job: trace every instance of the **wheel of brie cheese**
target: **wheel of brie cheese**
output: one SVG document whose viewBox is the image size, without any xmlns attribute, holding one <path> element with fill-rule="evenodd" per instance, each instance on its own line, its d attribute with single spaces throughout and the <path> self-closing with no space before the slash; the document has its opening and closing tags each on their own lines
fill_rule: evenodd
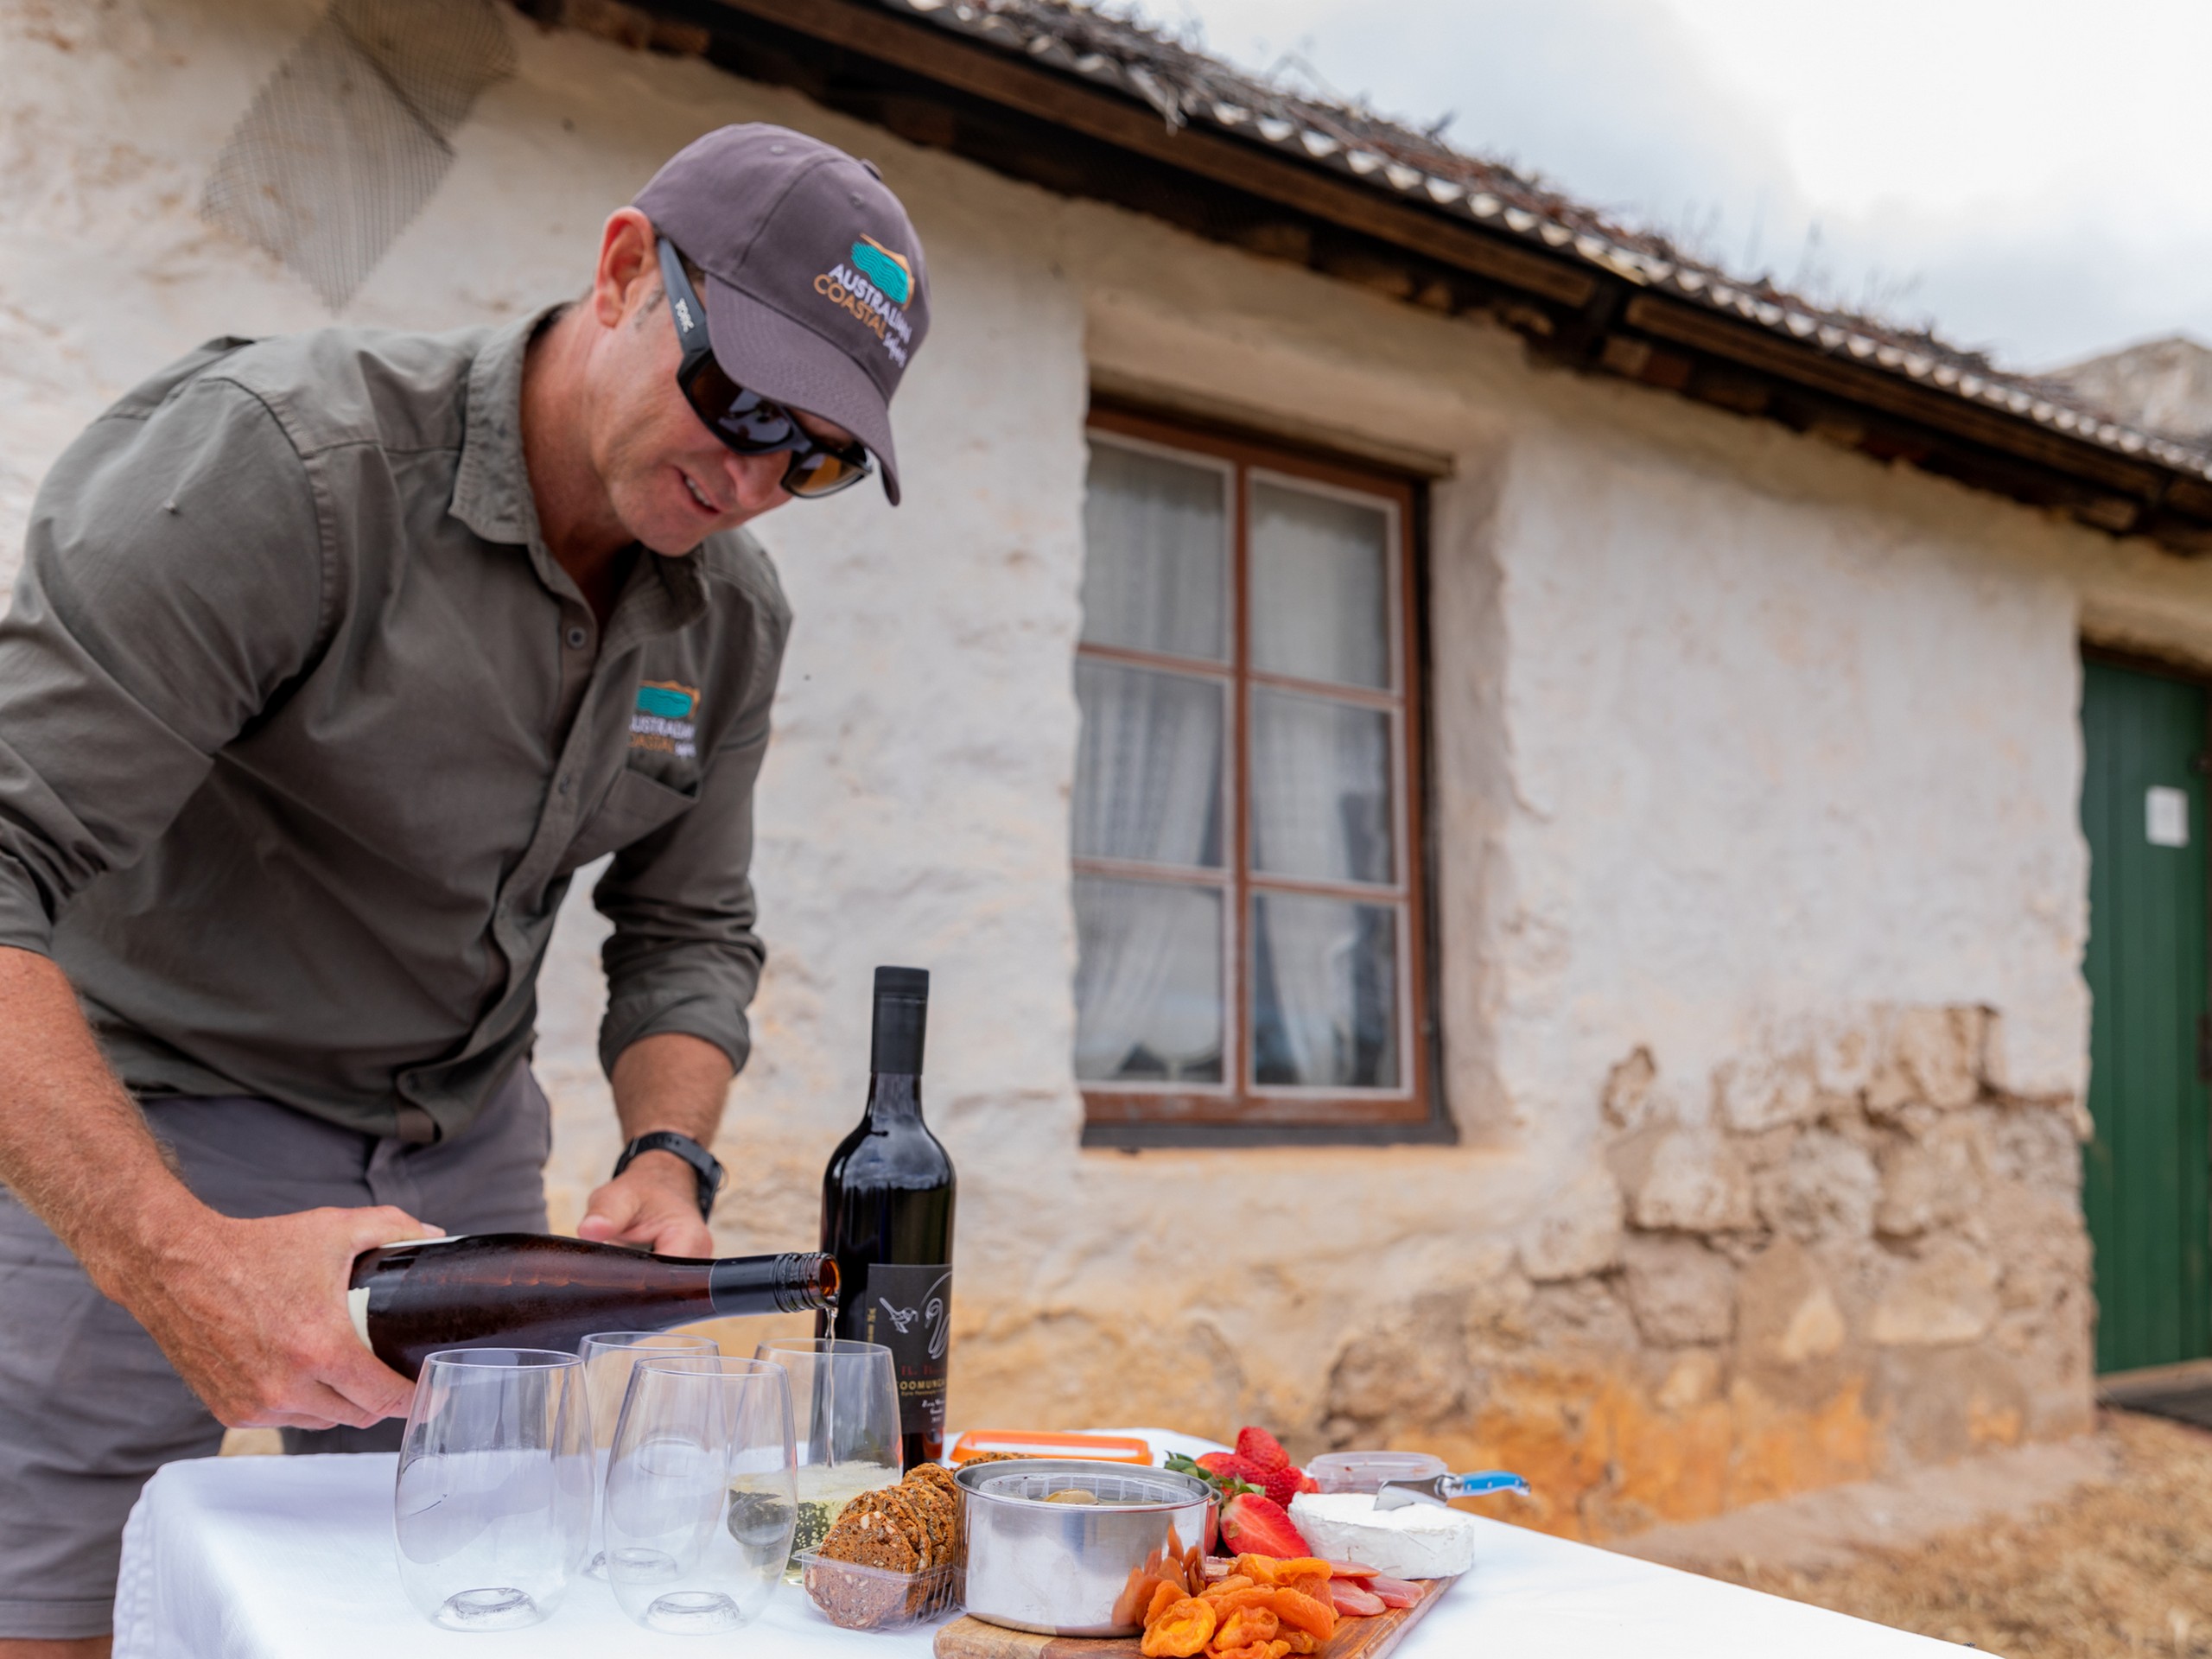
<svg viewBox="0 0 2212 1659">
<path fill-rule="evenodd" d="M 1317 1554 L 1335 1561 L 1355 1562 L 1385 1575 L 1410 1580 L 1456 1577 L 1471 1567 L 1479 1526 L 1474 1516 L 1418 1501 L 1391 1510 L 1376 1510 L 1374 1495 L 1366 1493 L 1300 1494 L 1294 1497 L 1289 1510 L 1294 1523 Z"/>
</svg>

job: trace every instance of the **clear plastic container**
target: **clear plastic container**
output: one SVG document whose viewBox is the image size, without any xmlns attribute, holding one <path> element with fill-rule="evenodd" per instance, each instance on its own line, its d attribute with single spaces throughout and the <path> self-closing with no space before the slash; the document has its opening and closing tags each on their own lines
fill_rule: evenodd
<svg viewBox="0 0 2212 1659">
<path fill-rule="evenodd" d="M 953 1562 L 916 1573 L 903 1573 L 823 1557 L 810 1549 L 795 1556 L 807 1595 L 832 1623 L 847 1629 L 885 1632 L 903 1630 L 957 1611 L 961 1605 L 960 1570 Z"/>
<path fill-rule="evenodd" d="M 1323 1493 L 1376 1493 L 1386 1480 L 1430 1478 L 1448 1472 L 1446 1463 L 1433 1455 L 1413 1452 L 1357 1450 L 1323 1453 L 1310 1459 L 1306 1469 Z"/>
</svg>

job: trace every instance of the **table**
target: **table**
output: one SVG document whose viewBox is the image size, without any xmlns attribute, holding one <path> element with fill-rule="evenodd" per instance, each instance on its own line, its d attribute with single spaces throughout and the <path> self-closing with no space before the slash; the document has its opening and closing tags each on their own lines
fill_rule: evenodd
<svg viewBox="0 0 2212 1659">
<path fill-rule="evenodd" d="M 841 1630 L 823 1618 L 798 1588 L 780 1586 L 763 1618 L 737 1635 L 710 1639 L 649 1633 L 626 1620 L 604 1583 L 582 1580 L 545 1624 L 512 1633 L 461 1635 L 432 1626 L 404 1598 L 393 1562 L 391 1511 L 397 1459 L 390 1455 L 213 1458 L 168 1465 L 148 1483 L 125 1527 L 114 1659 L 587 1659 L 742 1651 L 747 1659 L 801 1659 L 802 1656 L 928 1659 L 931 1630 L 889 1636 Z M 1958 1647 L 1488 1520 L 1477 1565 L 1411 1632 L 1393 1659 L 1456 1659 L 1476 1653 L 1523 1659 L 1933 1659 Z M 1162 1452 L 1219 1449 L 1166 1430 L 1099 1430 L 1141 1436 Z"/>
</svg>

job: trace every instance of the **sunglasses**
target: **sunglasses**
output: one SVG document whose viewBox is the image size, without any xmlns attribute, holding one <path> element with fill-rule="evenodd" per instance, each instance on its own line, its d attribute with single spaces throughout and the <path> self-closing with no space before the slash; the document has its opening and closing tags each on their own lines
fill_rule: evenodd
<svg viewBox="0 0 2212 1659">
<path fill-rule="evenodd" d="M 683 353 L 677 377 L 679 388 L 698 417 L 731 451 L 745 456 L 790 452 L 781 486 L 793 497 L 819 499 L 857 483 L 873 470 L 872 457 L 861 443 L 837 444 L 812 436 L 782 405 L 736 385 L 721 369 L 712 352 L 702 305 L 672 244 L 662 238 L 657 245 L 667 297 Z"/>
</svg>

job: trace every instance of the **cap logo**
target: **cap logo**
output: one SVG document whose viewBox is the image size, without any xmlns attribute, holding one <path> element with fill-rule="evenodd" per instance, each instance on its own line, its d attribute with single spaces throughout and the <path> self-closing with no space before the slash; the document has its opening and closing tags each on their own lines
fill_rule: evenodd
<svg viewBox="0 0 2212 1659">
<path fill-rule="evenodd" d="M 840 260 L 814 279 L 813 290 L 857 320 L 878 338 L 887 354 L 902 369 L 906 363 L 913 329 L 903 309 L 914 293 L 911 268 L 906 258 L 864 235 L 849 246 L 850 264 Z"/>
<path fill-rule="evenodd" d="M 856 269 L 874 282 L 893 302 L 903 307 L 912 297 L 912 285 L 911 271 L 906 258 L 863 235 L 851 248 L 851 261 Z"/>
</svg>

